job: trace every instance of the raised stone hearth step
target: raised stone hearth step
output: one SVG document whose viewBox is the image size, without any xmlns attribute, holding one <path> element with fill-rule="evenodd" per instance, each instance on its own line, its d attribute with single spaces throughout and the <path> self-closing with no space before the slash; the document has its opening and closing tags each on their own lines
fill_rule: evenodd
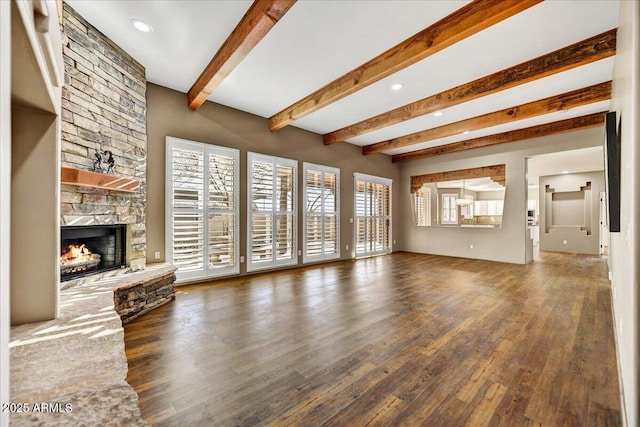
<svg viewBox="0 0 640 427">
<path fill-rule="evenodd" d="M 123 325 L 147 312 L 164 304 L 174 299 L 176 294 L 175 283 L 176 277 L 174 271 L 170 271 L 162 275 L 148 278 L 121 286 L 114 290 L 114 304 L 116 312 L 119 314 Z"/>
</svg>

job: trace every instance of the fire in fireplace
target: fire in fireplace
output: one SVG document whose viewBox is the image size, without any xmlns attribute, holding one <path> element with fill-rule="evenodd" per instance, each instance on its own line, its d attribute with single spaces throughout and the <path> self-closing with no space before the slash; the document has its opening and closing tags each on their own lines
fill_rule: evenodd
<svg viewBox="0 0 640 427">
<path fill-rule="evenodd" d="M 126 239 L 126 225 L 120 224 L 116 225 L 84 226 L 69 226 L 61 227 L 61 250 L 60 263 L 61 281 L 109 270 L 126 267 L 125 243 Z"/>
<path fill-rule="evenodd" d="M 90 249 L 86 247 L 86 244 L 77 245 L 71 244 L 64 248 L 60 258 L 61 276 L 89 271 L 98 267 L 101 261 L 101 255 L 92 253 Z"/>
</svg>

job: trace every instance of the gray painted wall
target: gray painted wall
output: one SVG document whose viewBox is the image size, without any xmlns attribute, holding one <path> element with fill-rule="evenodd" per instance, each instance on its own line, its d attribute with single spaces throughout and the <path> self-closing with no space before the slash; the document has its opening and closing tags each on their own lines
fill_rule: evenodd
<svg viewBox="0 0 640 427">
<path fill-rule="evenodd" d="M 526 169 L 526 157 L 553 152 L 603 145 L 605 131 L 600 127 L 501 145 L 472 150 L 401 163 L 400 200 L 400 212 L 394 217 L 394 221 L 402 223 L 402 249 L 411 252 L 473 258 L 522 264 L 530 262 L 532 258 L 532 244 L 526 222 L 527 196 Z M 504 205 L 503 223 L 501 229 L 442 227 L 415 227 L 412 221 L 410 186 L 411 176 L 416 175 L 500 164 L 506 164 L 506 185 Z"/>
<path fill-rule="evenodd" d="M 540 249 L 550 251 L 591 254 L 599 255 L 599 239 L 600 235 L 599 218 L 600 192 L 604 190 L 604 174 L 601 170 L 584 173 L 548 176 L 540 177 L 539 201 L 540 221 Z M 583 188 L 590 182 L 590 189 Z"/>
<path fill-rule="evenodd" d="M 207 101 L 198 111 L 192 111 L 187 107 L 186 94 L 152 84 L 147 84 L 147 122 L 148 144 L 147 183 L 147 262 L 158 262 L 151 257 L 155 251 L 160 251 L 164 260 L 165 246 L 165 137 L 169 136 L 240 149 L 241 166 L 240 171 L 240 255 L 246 255 L 247 210 L 246 205 L 247 172 L 246 165 L 248 151 L 298 160 L 299 178 L 302 174 L 302 161 L 340 168 L 340 204 L 341 218 L 340 229 L 341 259 L 352 258 L 354 226 L 349 220 L 354 217 L 354 172 L 393 179 L 392 196 L 393 222 L 392 239 L 398 243 L 393 247 L 396 251 L 401 245 L 401 228 L 405 225 L 395 218 L 400 216 L 399 196 L 401 192 L 399 166 L 392 163 L 389 156 L 382 154 L 363 156 L 360 147 L 345 143 L 324 146 L 321 135 L 290 126 L 276 132 L 269 132 L 267 119 Z M 302 248 L 302 233 L 298 232 L 298 249 Z M 298 217 L 299 231 L 302 224 L 302 213 L 299 208 Z M 302 185 L 298 185 L 298 200 L 302 200 Z M 246 270 L 246 262 L 239 267 L 242 275 Z M 302 264 L 301 256 L 298 265 Z"/>
</svg>

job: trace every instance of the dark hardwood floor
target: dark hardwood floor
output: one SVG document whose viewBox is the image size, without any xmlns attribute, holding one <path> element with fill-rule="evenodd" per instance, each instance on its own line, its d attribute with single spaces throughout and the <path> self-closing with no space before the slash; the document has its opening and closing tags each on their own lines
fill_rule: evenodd
<svg viewBox="0 0 640 427">
<path fill-rule="evenodd" d="M 395 425 L 468 426 L 619 426 L 621 421 L 609 284 L 606 278 L 606 261 L 599 257 L 543 252 L 539 260 L 526 266 L 464 259 L 405 253 L 238 278 L 179 288 L 178 299 L 124 326 L 129 367 L 128 381 L 138 392 L 142 415 L 155 426 L 259 425 L 342 426 Z"/>
</svg>

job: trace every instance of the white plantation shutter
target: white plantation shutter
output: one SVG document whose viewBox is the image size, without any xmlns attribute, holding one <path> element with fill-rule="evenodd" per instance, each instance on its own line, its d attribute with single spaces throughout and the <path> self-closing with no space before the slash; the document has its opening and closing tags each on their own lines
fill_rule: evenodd
<svg viewBox="0 0 640 427">
<path fill-rule="evenodd" d="M 297 212 L 296 201 L 297 161 L 252 153 L 248 153 L 248 221 L 249 229 L 247 247 L 247 270 L 251 271 L 278 266 L 297 264 L 297 250 L 296 246 L 297 238 Z"/>
<path fill-rule="evenodd" d="M 391 222 L 391 192 L 392 180 L 384 178 L 355 173 L 354 178 L 354 190 L 355 196 L 354 200 L 356 216 L 354 233 L 356 242 L 355 248 L 357 257 L 367 256 L 386 253 L 390 253 L 392 249 Z"/>
<path fill-rule="evenodd" d="M 238 272 L 238 265 L 236 261 L 238 248 L 237 225 L 239 207 L 237 197 L 237 191 L 239 174 L 238 155 L 237 150 L 223 149 L 209 146 L 207 150 L 208 160 L 208 227 L 208 269 L 222 272 Z"/>
<path fill-rule="evenodd" d="M 428 187 L 422 187 L 422 188 L 413 193 L 413 206 L 414 224 L 418 226 L 431 226 L 431 189 Z"/>
<path fill-rule="evenodd" d="M 181 273 L 192 272 L 199 272 L 203 270 L 204 250 L 204 238 L 203 234 L 204 226 L 203 208 L 204 176 L 204 152 L 177 148 L 173 150 L 171 159 L 170 200 L 171 215 L 169 217 L 172 223 L 172 235 L 173 239 L 171 262 L 178 268 Z"/>
<path fill-rule="evenodd" d="M 178 282 L 238 273 L 239 269 L 238 257 L 239 243 L 237 231 L 239 218 L 238 194 L 239 188 L 239 150 L 214 146 L 197 142 L 167 137 L 166 163 L 167 167 L 167 220 L 166 228 L 167 244 L 166 248 L 167 260 L 179 268 L 176 273 Z"/>
<path fill-rule="evenodd" d="M 458 210 L 456 201 L 457 199 L 457 194 L 442 194 L 442 217 L 441 224 L 458 224 Z"/>
<path fill-rule="evenodd" d="M 303 213 L 304 228 L 303 245 L 303 261 L 308 262 L 339 258 L 339 212 L 338 208 L 339 200 L 339 179 L 340 173 L 339 169 L 307 163 L 303 163 L 305 209 Z"/>
</svg>

